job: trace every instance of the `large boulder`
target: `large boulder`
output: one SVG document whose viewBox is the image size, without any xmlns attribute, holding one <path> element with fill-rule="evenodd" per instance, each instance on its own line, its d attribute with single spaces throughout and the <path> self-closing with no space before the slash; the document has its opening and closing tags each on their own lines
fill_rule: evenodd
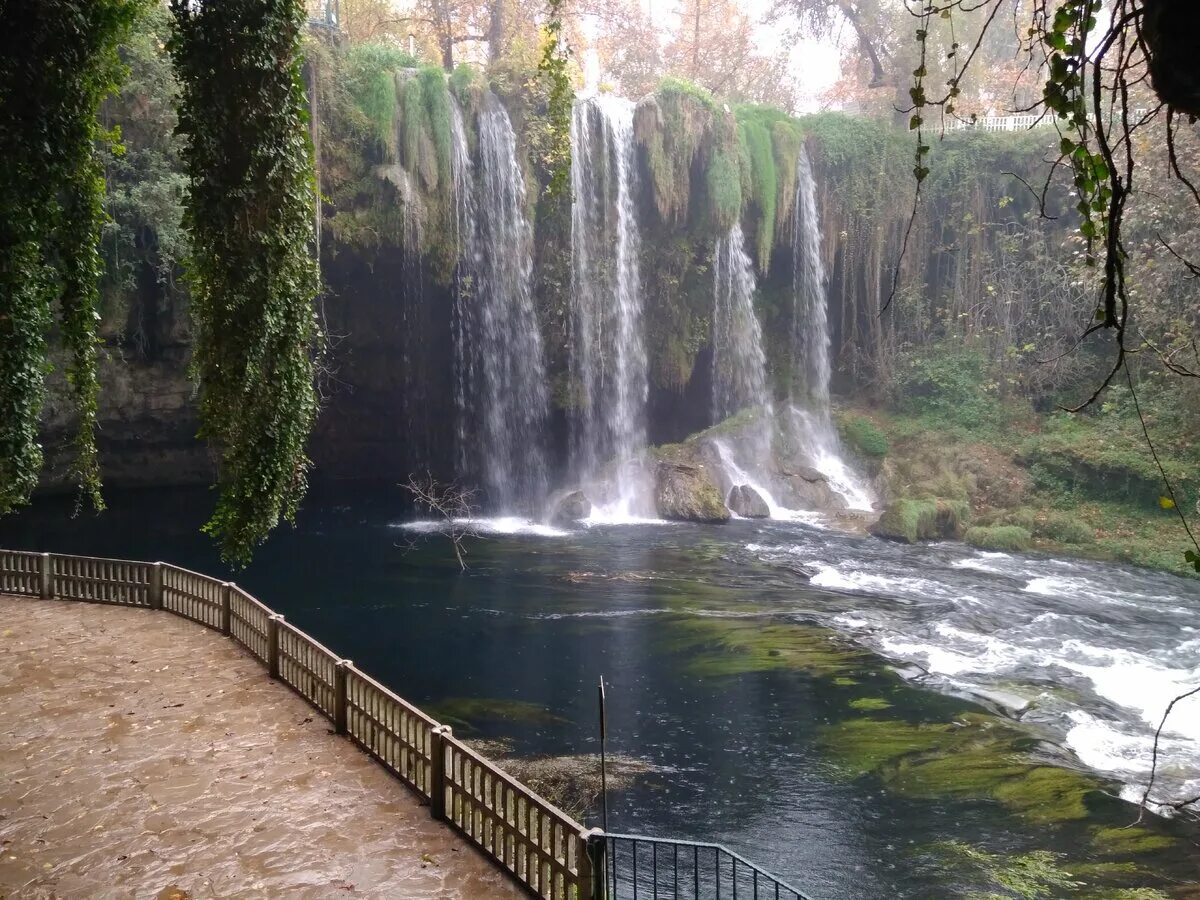
<svg viewBox="0 0 1200 900">
<path fill-rule="evenodd" d="M 557 525 L 570 525 L 585 519 L 591 514 L 592 508 L 591 500 L 580 490 L 574 490 L 565 493 L 551 501 L 550 516 L 551 522 Z"/>
<path fill-rule="evenodd" d="M 730 491 L 726 503 L 730 511 L 743 518 L 767 518 L 770 514 L 769 507 L 761 495 L 752 487 L 745 484 L 733 486 Z"/>
<path fill-rule="evenodd" d="M 795 508 L 831 511 L 844 509 L 846 505 L 844 498 L 832 489 L 825 475 L 809 467 L 799 466 L 780 473 L 780 480 L 784 489 L 784 501 L 786 505 Z"/>
<path fill-rule="evenodd" d="M 654 474 L 654 488 L 656 508 L 659 516 L 665 519 L 706 523 L 725 523 L 731 517 L 711 468 L 687 445 L 671 445 L 655 449 L 657 459 Z"/>
</svg>

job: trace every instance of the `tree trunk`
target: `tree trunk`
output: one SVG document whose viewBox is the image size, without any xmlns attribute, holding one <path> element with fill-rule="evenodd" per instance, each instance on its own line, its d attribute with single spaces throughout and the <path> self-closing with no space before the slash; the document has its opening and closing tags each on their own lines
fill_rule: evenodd
<svg viewBox="0 0 1200 900">
<path fill-rule="evenodd" d="M 452 72 L 454 68 L 454 53 L 453 49 L 454 45 L 453 39 L 446 35 L 440 40 L 442 57 L 442 64 L 445 71 Z"/>
<path fill-rule="evenodd" d="M 489 62 L 496 62 L 500 57 L 503 49 L 504 29 L 504 6 L 505 0 L 491 0 L 490 9 L 490 16 L 488 32 L 488 56 Z"/>
</svg>

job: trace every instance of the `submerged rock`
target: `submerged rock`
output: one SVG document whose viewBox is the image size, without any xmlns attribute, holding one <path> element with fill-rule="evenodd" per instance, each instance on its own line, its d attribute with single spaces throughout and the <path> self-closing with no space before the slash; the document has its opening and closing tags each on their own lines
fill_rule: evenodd
<svg viewBox="0 0 1200 900">
<path fill-rule="evenodd" d="M 560 525 L 569 525 L 587 518 L 591 514 L 592 504 L 588 497 L 581 490 L 573 490 L 551 501 L 551 509 L 550 518 L 553 524 Z"/>
<path fill-rule="evenodd" d="M 759 493 L 752 487 L 745 484 L 733 486 L 730 491 L 726 503 L 730 511 L 744 518 L 767 518 L 771 514 L 768 505 Z"/>
</svg>

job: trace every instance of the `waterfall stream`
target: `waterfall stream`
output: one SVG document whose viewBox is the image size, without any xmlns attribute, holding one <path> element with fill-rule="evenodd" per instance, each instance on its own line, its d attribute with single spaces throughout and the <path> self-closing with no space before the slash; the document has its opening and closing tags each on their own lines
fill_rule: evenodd
<svg viewBox="0 0 1200 900">
<path fill-rule="evenodd" d="M 460 114 L 453 132 L 457 222 L 462 249 L 455 321 L 457 341 L 456 377 L 460 470 L 477 471 L 486 490 L 488 506 L 501 513 L 534 514 L 544 499 L 548 484 L 544 439 L 548 400 L 542 343 L 531 292 L 532 233 L 526 214 L 527 199 L 523 172 L 518 160 L 515 135 L 507 112 L 493 93 L 486 94 L 479 115 L 479 165 L 472 173 Z"/>
<path fill-rule="evenodd" d="M 594 518 L 615 521 L 652 514 L 650 491 L 641 457 L 646 446 L 647 358 L 643 335 L 642 295 L 639 262 L 641 239 L 637 220 L 633 102 L 606 95 L 598 95 L 576 101 L 571 122 L 572 172 L 572 201 L 571 374 L 580 396 L 580 412 L 573 422 L 571 454 L 572 476 L 580 483 L 592 485 L 598 500 Z"/>
<path fill-rule="evenodd" d="M 827 311 L 826 277 L 821 254 L 820 231 L 812 167 L 806 152 L 802 147 L 798 161 L 793 230 L 793 309 L 791 343 L 794 370 L 789 404 L 783 425 L 811 465 L 826 476 L 831 488 L 842 497 L 849 509 L 870 510 L 874 506 L 871 491 L 845 462 L 830 411 L 830 339 Z"/>
</svg>

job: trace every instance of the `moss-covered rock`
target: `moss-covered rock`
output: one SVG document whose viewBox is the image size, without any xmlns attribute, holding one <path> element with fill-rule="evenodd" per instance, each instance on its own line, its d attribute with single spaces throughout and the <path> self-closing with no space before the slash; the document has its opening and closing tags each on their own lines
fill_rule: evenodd
<svg viewBox="0 0 1200 900">
<path fill-rule="evenodd" d="M 969 505 L 965 501 L 927 498 L 918 499 L 902 498 L 890 504 L 869 531 L 875 536 L 905 543 L 913 543 L 924 540 L 955 539 L 961 537 L 970 513 Z"/>
<path fill-rule="evenodd" d="M 723 499 L 721 490 L 710 468 L 693 446 L 678 444 L 655 448 L 655 502 L 659 517 L 670 520 L 709 523 L 722 523 L 730 520 L 731 514 Z"/>
</svg>

